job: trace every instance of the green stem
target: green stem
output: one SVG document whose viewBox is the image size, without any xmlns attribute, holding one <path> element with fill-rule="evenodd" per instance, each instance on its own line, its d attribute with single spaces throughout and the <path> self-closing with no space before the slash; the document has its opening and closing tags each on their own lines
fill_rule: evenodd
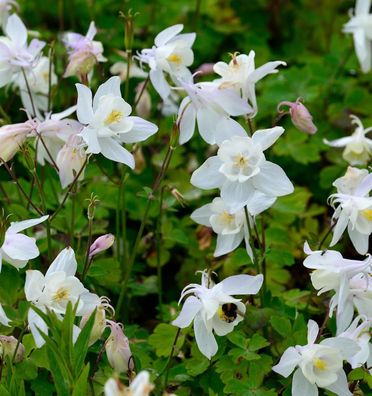
<svg viewBox="0 0 372 396">
<path fill-rule="evenodd" d="M 18 350 L 22 340 L 23 336 L 26 331 L 28 327 L 29 326 L 25 326 L 22 330 L 18 337 L 17 342 L 15 349 L 13 353 L 12 359 L 12 363 L 14 363 Z"/>
<path fill-rule="evenodd" d="M 130 74 L 130 70 L 132 58 L 132 49 L 128 49 L 126 50 L 127 58 L 127 68 L 126 72 L 125 91 L 125 100 L 128 101 L 129 93 L 129 88 Z"/>
<path fill-rule="evenodd" d="M 23 67 L 21 68 L 22 72 L 25 82 L 28 93 L 30 100 L 33 113 L 32 116 L 35 117 L 36 117 L 37 113 L 36 112 L 36 107 L 35 107 L 32 94 L 24 68 Z"/>
<path fill-rule="evenodd" d="M 138 95 L 135 101 L 134 106 L 135 111 L 141 98 L 144 92 L 149 81 L 149 75 L 144 82 L 141 88 L 141 90 Z"/>
<path fill-rule="evenodd" d="M 162 227 L 163 205 L 164 191 L 165 187 L 163 186 L 161 189 L 160 197 L 159 201 L 159 212 L 157 221 L 156 232 L 156 242 L 157 248 L 156 246 L 157 258 L 157 270 L 158 292 L 158 298 L 159 306 L 161 309 L 162 303 L 162 278 L 161 255 L 161 245 L 162 233 L 161 229 Z"/>
<path fill-rule="evenodd" d="M 177 331 L 176 335 L 173 342 L 171 351 L 166 364 L 163 370 L 159 373 L 158 378 L 165 372 L 164 389 L 166 390 L 168 383 L 169 372 L 171 360 L 173 356 L 178 339 L 181 332 L 181 328 L 178 328 Z"/>
<path fill-rule="evenodd" d="M 319 243 L 318 246 L 317 250 L 321 250 L 322 246 L 326 240 L 333 230 L 337 222 L 334 222 L 323 237 Z"/>
<path fill-rule="evenodd" d="M 76 189 L 76 185 L 75 185 L 71 192 L 71 201 L 72 205 L 71 210 L 71 218 L 70 229 L 69 242 L 71 247 L 75 247 L 73 246 L 74 238 L 75 221 L 76 201 L 76 195 L 77 191 Z"/>
<path fill-rule="evenodd" d="M 92 244 L 92 230 L 93 220 L 92 218 L 88 218 L 88 242 L 86 252 L 84 267 L 82 275 L 82 281 L 84 281 L 86 275 L 89 269 L 90 263 L 91 261 L 89 257 L 91 242 Z"/>
</svg>

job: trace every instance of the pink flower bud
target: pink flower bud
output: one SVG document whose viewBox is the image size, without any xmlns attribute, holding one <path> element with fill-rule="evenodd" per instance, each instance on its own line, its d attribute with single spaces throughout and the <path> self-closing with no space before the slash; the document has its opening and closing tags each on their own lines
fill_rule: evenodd
<svg viewBox="0 0 372 396">
<path fill-rule="evenodd" d="M 108 338 L 106 342 L 105 346 L 107 357 L 112 368 L 116 370 L 118 373 L 127 372 L 128 370 L 133 371 L 134 365 L 132 354 L 130 349 L 129 342 L 128 338 L 123 333 L 122 325 L 107 319 L 107 323 L 111 330 L 111 334 Z"/>
<path fill-rule="evenodd" d="M 12 336 L 8 336 L 0 335 L 0 356 L 12 358 L 17 347 L 18 340 L 14 337 Z M 14 362 L 18 362 L 22 361 L 24 357 L 25 349 L 22 343 L 19 343 L 16 355 L 15 356 Z"/>
<path fill-rule="evenodd" d="M 115 239 L 114 235 L 110 234 L 106 234 L 97 238 L 90 247 L 89 256 L 91 258 L 98 253 L 108 249 L 114 244 Z"/>
<path fill-rule="evenodd" d="M 291 117 L 292 123 L 301 131 L 311 135 L 316 133 L 317 129 L 312 120 L 312 117 L 307 108 L 301 102 L 301 98 L 297 98 L 296 102 L 292 102 L 284 101 L 279 104 L 277 109 L 279 113 L 286 114 L 281 111 L 281 106 L 289 106 L 289 113 Z"/>
<path fill-rule="evenodd" d="M 195 70 L 195 73 L 200 73 L 204 75 L 210 75 L 214 73 L 214 68 L 213 70 L 214 64 L 215 63 L 205 63 L 201 65 Z"/>
<path fill-rule="evenodd" d="M 25 141 L 26 141 L 27 137 L 37 126 L 36 121 L 32 120 L 26 122 L 2 126 L 0 129 L 0 158 L 6 162 L 13 158 L 13 157 Z"/>
</svg>

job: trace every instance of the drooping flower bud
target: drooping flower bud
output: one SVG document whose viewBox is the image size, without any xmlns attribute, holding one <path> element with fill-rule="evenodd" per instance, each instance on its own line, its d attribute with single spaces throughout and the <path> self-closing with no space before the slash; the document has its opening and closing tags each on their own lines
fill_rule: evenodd
<svg viewBox="0 0 372 396">
<path fill-rule="evenodd" d="M 89 258 L 91 258 L 95 255 L 110 248 L 114 243 L 115 239 L 114 235 L 110 234 L 106 234 L 97 238 L 90 247 L 89 256 Z"/>
<path fill-rule="evenodd" d="M 98 307 L 97 308 L 94 322 L 90 335 L 89 342 L 89 346 L 93 345 L 102 335 L 103 332 L 106 327 L 106 314 L 105 309 L 102 305 Z M 92 314 L 89 314 L 82 317 L 79 327 L 82 329 L 84 328 L 91 315 Z"/>
<path fill-rule="evenodd" d="M 26 140 L 28 135 L 36 128 L 36 123 L 33 119 L 25 122 L 15 124 L 7 125 L 0 127 L 0 158 L 6 162 L 13 158 L 13 157 L 23 144 Z"/>
<path fill-rule="evenodd" d="M 17 352 L 14 358 L 14 362 L 17 363 L 23 360 L 25 351 L 25 349 L 22 343 L 18 343 L 18 341 L 15 337 L 11 336 L 8 336 L 0 335 L 0 356 L 4 359 L 8 356 L 11 360 L 17 348 Z M 17 343 L 18 345 L 18 349 L 17 347 Z"/>
<path fill-rule="evenodd" d="M 64 188 L 71 184 L 74 180 L 76 176 L 80 171 L 84 164 L 86 159 L 86 154 L 83 148 L 81 147 L 82 143 L 82 139 L 80 136 L 72 135 L 68 139 L 66 143 L 58 153 L 56 160 L 57 165 L 59 170 L 59 176 L 62 187 Z M 84 177 L 84 169 L 79 176 L 79 180 L 82 180 Z"/>
<path fill-rule="evenodd" d="M 113 321 L 107 320 L 107 325 L 111 328 L 111 333 L 106 342 L 105 346 L 107 357 L 112 368 L 113 368 L 119 373 L 130 371 L 133 371 L 134 365 L 132 354 L 130 349 L 129 342 L 128 338 L 124 335 L 122 325 Z"/>
<path fill-rule="evenodd" d="M 299 98 L 294 102 L 284 101 L 280 102 L 277 108 L 278 113 L 286 114 L 285 112 L 283 113 L 281 109 L 282 106 L 289 106 L 289 113 L 291 117 L 292 123 L 301 131 L 311 135 L 316 133 L 317 128 L 313 122 L 311 114 L 301 101 L 303 99 Z"/>
</svg>

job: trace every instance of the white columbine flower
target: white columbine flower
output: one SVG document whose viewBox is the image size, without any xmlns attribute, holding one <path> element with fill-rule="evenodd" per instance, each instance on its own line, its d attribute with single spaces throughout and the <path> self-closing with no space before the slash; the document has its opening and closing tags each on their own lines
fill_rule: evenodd
<svg viewBox="0 0 372 396">
<path fill-rule="evenodd" d="M 356 125 L 356 129 L 351 136 L 341 138 L 333 141 L 329 141 L 325 139 L 324 142 L 332 147 L 345 147 L 343 153 L 343 157 L 346 161 L 352 165 L 366 165 L 370 161 L 372 154 L 372 139 L 368 138 L 366 135 L 372 131 L 372 127 L 364 128 L 362 123 L 358 117 L 351 114 L 352 124 Z"/>
<path fill-rule="evenodd" d="M 86 126 L 80 134 L 88 146 L 87 153 L 102 153 L 105 157 L 114 161 L 126 164 L 133 169 L 135 165 L 134 156 L 120 144 L 124 143 L 133 143 L 145 140 L 150 136 L 157 132 L 158 128 L 155 124 L 146 121 L 139 117 L 129 116 L 132 110 L 131 106 L 122 98 L 120 90 L 120 78 L 116 76 L 112 77 L 99 87 L 93 99 L 91 90 L 87 87 L 81 84 L 76 84 L 78 92 L 77 111 L 77 116 L 79 121 Z"/>
<path fill-rule="evenodd" d="M 46 215 L 36 219 L 26 220 L 19 222 L 12 222 L 10 226 L 5 233 L 5 237 L 2 245 L 0 248 L 0 270 L 1 272 L 2 259 L 17 268 L 17 269 L 24 268 L 29 260 L 39 256 L 39 250 L 36 245 L 35 238 L 29 237 L 23 234 L 20 234 L 21 231 L 39 224 L 45 221 L 50 216 Z"/>
<path fill-rule="evenodd" d="M 371 48 L 372 44 L 372 15 L 370 12 L 371 0 L 356 0 L 356 4 L 353 16 L 351 13 L 351 19 L 344 25 L 343 30 L 344 33 L 349 33 L 353 34 L 355 50 L 362 70 L 365 74 L 371 69 L 372 63 L 372 52 Z"/>
<path fill-rule="evenodd" d="M 208 144 L 220 144 L 223 140 L 228 139 L 235 135 L 246 136 L 246 132 L 237 121 L 233 120 L 230 116 L 237 116 L 249 113 L 252 109 L 245 100 L 241 99 L 237 93 L 231 89 L 220 89 L 217 84 L 210 82 L 203 82 L 194 84 L 191 79 L 187 81 L 179 81 L 180 86 L 187 92 L 187 96 L 182 101 L 179 108 L 177 121 L 179 125 L 180 135 L 179 140 L 181 145 L 190 140 L 194 132 L 196 121 L 200 135 Z"/>
<path fill-rule="evenodd" d="M 336 306 L 337 308 L 337 332 L 338 334 L 346 328 L 350 323 L 352 319 L 354 311 L 353 304 L 353 299 L 349 285 L 351 280 L 356 276 L 362 275 L 371 269 L 372 261 L 370 256 L 364 261 L 344 259 L 339 252 L 330 250 L 322 251 L 312 251 L 306 241 L 304 248 L 305 253 L 309 255 L 304 261 L 303 265 L 307 268 L 314 269 L 310 276 L 314 288 L 318 291 L 318 295 L 333 290 L 335 294 L 330 301 L 330 308 L 329 310 L 331 318 Z"/>
<path fill-rule="evenodd" d="M 139 372 L 131 383 L 129 387 L 125 387 L 118 379 L 111 378 L 105 383 L 104 390 L 104 396 L 149 396 L 154 387 L 150 380 L 150 376 L 148 372 L 144 370 Z"/>
<path fill-rule="evenodd" d="M 263 152 L 275 142 L 284 131 L 283 127 L 276 127 L 269 129 L 256 131 L 252 137 L 233 136 L 230 140 L 225 140 L 221 145 L 216 156 L 211 157 L 200 167 L 192 174 L 191 183 L 195 186 L 204 189 L 221 188 L 221 197 L 228 206 L 232 212 L 237 211 L 245 206 L 251 199 L 256 190 L 266 195 L 268 199 L 289 194 L 293 192 L 293 186 L 281 167 L 271 162 L 267 161 Z"/>
<path fill-rule="evenodd" d="M 2 36 L 0 38 L 0 88 L 14 81 L 25 78 L 20 74 L 22 67 L 26 70 L 34 67 L 38 59 L 39 55 L 45 44 L 46 43 L 33 38 L 29 46 L 27 43 L 27 31 L 25 26 L 19 17 L 15 13 L 8 18 L 5 30 L 6 37 Z"/>
<path fill-rule="evenodd" d="M 97 32 L 94 21 L 91 21 L 86 37 L 78 33 L 74 33 L 70 32 L 64 35 L 63 40 L 69 54 L 69 62 L 63 77 L 68 77 L 74 75 L 81 77 L 89 73 L 97 62 L 106 62 L 107 59 L 103 56 L 103 47 L 101 42 L 93 40 L 93 39 Z"/>
<path fill-rule="evenodd" d="M 64 248 L 59 254 L 50 266 L 45 275 L 45 277 L 39 270 L 28 270 L 26 274 L 25 291 L 26 299 L 44 312 L 48 309 L 54 311 L 60 318 L 65 312 L 69 301 L 74 306 L 78 303 L 76 314 L 78 316 L 83 316 L 90 313 L 101 304 L 100 298 L 96 295 L 89 292 L 75 275 L 77 268 L 77 264 L 74 252 L 72 248 Z M 38 330 L 38 328 L 47 334 L 48 329 L 46 324 L 40 316 L 30 307 L 28 314 L 28 322 L 36 344 L 39 347 L 43 345 L 44 341 Z"/>
<path fill-rule="evenodd" d="M 372 318 L 368 318 L 362 315 L 358 315 L 354 320 L 349 327 L 349 328 L 340 334 L 339 333 L 339 337 L 349 338 L 357 343 L 361 351 L 355 351 L 355 354 L 351 357 L 347 359 L 353 369 L 361 366 L 367 362 L 372 359 L 372 344 L 369 343 L 371 337 L 370 330 L 372 322 Z M 360 320 L 362 322 L 359 324 Z M 367 365 L 370 367 L 370 364 Z"/>
<path fill-rule="evenodd" d="M 243 209 L 238 210 L 236 213 L 232 213 L 220 197 L 214 199 L 211 203 L 207 204 L 196 210 L 191 214 L 191 218 L 199 224 L 212 228 L 217 235 L 216 249 L 213 256 L 217 257 L 226 254 L 236 249 L 244 239 L 248 255 L 252 258 L 253 253 L 249 243 L 249 230 L 247 226 L 246 216 Z M 256 190 L 247 205 L 249 221 L 254 222 L 253 216 L 257 215 L 272 205 L 276 198 L 268 197 Z"/>
<path fill-rule="evenodd" d="M 264 77 L 269 74 L 278 73 L 277 67 L 281 65 L 286 66 L 286 63 L 282 61 L 277 61 L 269 62 L 256 69 L 254 61 L 255 53 L 254 51 L 250 51 L 249 55 L 242 54 L 238 55 L 233 53 L 232 59 L 229 64 L 223 62 L 219 62 L 214 65 L 214 71 L 222 77 L 214 81 L 219 84 L 220 89 L 229 88 L 236 90 L 241 97 L 249 102 L 252 107 L 250 117 L 254 117 L 257 112 L 257 104 L 255 90 L 255 84 Z"/>
<path fill-rule="evenodd" d="M 245 295 L 258 293 L 263 283 L 263 275 L 252 276 L 248 275 L 238 275 L 229 277 L 217 284 L 212 281 L 206 271 L 202 271 L 201 285 L 197 284 L 191 284 L 185 287 L 181 294 L 180 301 L 186 297 L 181 311 L 179 315 L 171 324 L 181 328 L 186 328 L 194 321 L 194 332 L 199 351 L 209 359 L 217 353 L 218 347 L 213 332 L 222 337 L 231 332 L 236 325 L 243 320 L 246 309 L 245 304 L 239 299 L 232 297 L 232 295 Z"/>
<path fill-rule="evenodd" d="M 332 240 L 330 246 L 334 246 L 338 242 L 347 227 L 349 236 L 354 246 L 358 253 L 363 255 L 368 252 L 369 241 L 369 237 L 372 232 L 372 199 L 369 195 L 372 188 L 372 172 L 362 178 L 359 173 L 358 180 L 358 184 L 352 188 L 351 194 L 349 186 L 349 194 L 341 192 L 346 190 L 340 190 L 329 197 L 330 202 L 335 211 L 332 218 L 334 222 L 338 221 L 335 226 Z M 340 185 L 340 179 L 336 179 L 337 187 Z"/>
<path fill-rule="evenodd" d="M 353 396 L 348 387 L 347 379 L 343 367 L 343 360 L 347 359 L 360 349 L 354 341 L 347 338 L 342 338 L 338 337 L 325 339 L 318 344 L 315 344 L 319 331 L 317 323 L 309 319 L 308 326 L 308 344 L 304 346 L 297 345 L 294 347 L 289 347 L 283 354 L 278 364 L 272 368 L 272 370 L 287 378 L 297 366 L 298 367 L 293 377 L 292 386 L 292 396 L 318 396 L 318 388 L 324 388 L 334 393 L 339 396 Z"/>
<path fill-rule="evenodd" d="M 337 192 L 343 194 L 349 195 L 353 195 L 361 182 L 369 173 L 367 169 L 361 169 L 349 166 L 346 171 L 345 175 L 335 180 L 332 185 L 337 188 Z"/>
<path fill-rule="evenodd" d="M 187 80 L 191 80 L 191 74 L 187 67 L 193 63 L 194 56 L 191 48 L 195 40 L 196 33 L 179 34 L 183 28 L 183 24 L 177 24 L 166 29 L 159 33 L 155 38 L 155 45 L 150 49 L 143 49 L 138 55 L 139 62 L 148 64 L 150 69 L 149 74 L 150 79 L 155 89 L 164 100 L 169 96 L 171 89 L 169 84 L 166 79 L 164 73 L 167 73 L 178 86 L 178 79 Z"/>
</svg>

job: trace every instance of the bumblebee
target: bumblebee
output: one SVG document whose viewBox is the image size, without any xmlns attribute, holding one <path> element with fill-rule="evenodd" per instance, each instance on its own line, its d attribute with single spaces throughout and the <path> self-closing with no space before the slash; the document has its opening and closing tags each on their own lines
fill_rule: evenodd
<svg viewBox="0 0 372 396">
<path fill-rule="evenodd" d="M 219 316 L 220 318 L 228 323 L 231 323 L 236 319 L 238 315 L 241 315 L 236 304 L 232 303 L 224 303 L 219 309 Z"/>
</svg>

